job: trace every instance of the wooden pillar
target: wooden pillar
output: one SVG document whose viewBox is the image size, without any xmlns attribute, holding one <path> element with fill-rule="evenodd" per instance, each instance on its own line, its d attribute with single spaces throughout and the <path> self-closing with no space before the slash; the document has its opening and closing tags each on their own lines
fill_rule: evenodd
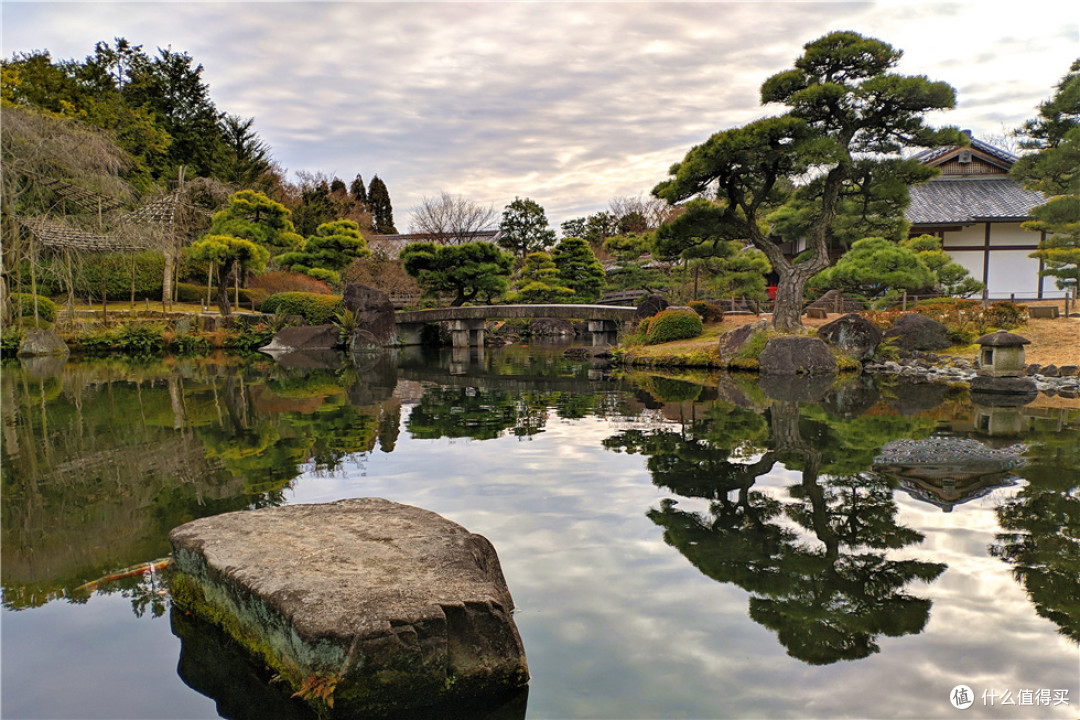
<svg viewBox="0 0 1080 720">
<path fill-rule="evenodd" d="M 985 225 L 983 269 L 983 274 L 982 281 L 984 285 L 983 297 L 984 301 L 988 298 L 988 286 L 989 266 L 991 231 L 991 223 L 986 221 Z"/>
</svg>

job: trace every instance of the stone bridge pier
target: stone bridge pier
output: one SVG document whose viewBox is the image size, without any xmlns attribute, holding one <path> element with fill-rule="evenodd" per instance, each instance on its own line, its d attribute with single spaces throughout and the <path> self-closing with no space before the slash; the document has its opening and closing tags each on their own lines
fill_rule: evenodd
<svg viewBox="0 0 1080 720">
<path fill-rule="evenodd" d="M 593 345 L 609 344 L 615 342 L 620 324 L 634 321 L 636 310 L 632 307 L 593 305 L 511 305 L 458 307 L 413 311 L 403 311 L 395 313 L 397 340 L 402 345 L 420 345 L 424 326 L 436 323 L 446 323 L 451 333 L 453 348 L 482 348 L 484 344 L 486 321 L 494 319 L 557 318 L 586 321 Z"/>
<path fill-rule="evenodd" d="M 486 320 L 482 319 L 476 320 L 459 320 L 449 321 L 452 340 L 452 346 L 456 348 L 483 347 L 485 342 Z"/>
</svg>

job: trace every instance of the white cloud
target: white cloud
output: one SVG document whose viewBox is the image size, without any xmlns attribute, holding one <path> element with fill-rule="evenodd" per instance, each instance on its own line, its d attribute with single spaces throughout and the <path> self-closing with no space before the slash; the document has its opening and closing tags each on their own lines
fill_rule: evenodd
<svg viewBox="0 0 1080 720">
<path fill-rule="evenodd" d="M 554 225 L 565 218 L 603 208 L 613 196 L 646 193 L 689 148 L 719 129 L 741 124 L 766 113 L 758 104 L 758 87 L 767 76 L 789 67 L 804 43 L 834 29 L 850 29 L 875 36 L 906 50 L 899 71 L 947 81 L 959 90 L 958 109 L 933 119 L 973 129 L 978 134 L 999 134 L 1027 119 L 1079 53 L 1077 12 L 1069 3 L 1047 0 L 1026 3 L 1023 12 L 1004 2 L 925 2 L 839 3 L 637 3 L 358 3 L 3 3 L 3 53 L 48 48 L 56 58 L 85 57 L 97 41 L 123 36 L 152 50 L 159 46 L 188 51 L 204 68 L 214 101 L 226 112 L 256 117 L 256 127 L 285 168 L 333 172 L 344 178 L 378 175 L 388 183 L 400 227 L 421 197 L 445 190 L 500 208 L 516 196 L 530 196 L 545 206 Z"/>
</svg>

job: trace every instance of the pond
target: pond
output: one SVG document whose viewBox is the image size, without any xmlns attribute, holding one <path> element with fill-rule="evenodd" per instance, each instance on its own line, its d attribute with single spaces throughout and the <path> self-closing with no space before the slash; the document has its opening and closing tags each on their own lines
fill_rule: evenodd
<svg viewBox="0 0 1080 720">
<path fill-rule="evenodd" d="M 953 717 L 957 685 L 970 687 L 969 718 L 1075 718 L 1080 704 L 1080 405 L 1044 396 L 1022 408 L 973 403 L 966 388 L 855 378 L 839 383 L 760 383 L 753 377 L 624 373 L 563 357 L 563 348 L 513 347 L 484 353 L 428 352 L 273 361 L 265 357 L 169 358 L 135 362 L 109 358 L 26 366 L 6 361 L 2 374 L 2 715 L 6 718 L 136 718 L 305 717 L 306 709 L 277 690 L 213 631 L 173 612 L 155 561 L 168 556 L 168 530 L 197 517 L 261 506 L 375 496 L 430 509 L 490 539 L 500 556 L 532 674 L 528 695 L 494 716 L 541 718 Z"/>
</svg>

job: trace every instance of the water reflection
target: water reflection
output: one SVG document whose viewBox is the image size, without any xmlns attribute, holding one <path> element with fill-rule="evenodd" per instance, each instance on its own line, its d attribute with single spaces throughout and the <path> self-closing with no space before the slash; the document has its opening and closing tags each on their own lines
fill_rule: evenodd
<svg viewBox="0 0 1080 720">
<path fill-rule="evenodd" d="M 890 636 L 936 642 L 930 616 L 948 615 L 949 576 L 971 578 L 968 557 L 942 552 L 915 503 L 895 490 L 911 488 L 909 478 L 875 462 L 895 443 L 963 439 L 996 451 L 1024 443 L 1024 463 L 1010 464 L 990 486 L 955 488 L 956 511 L 996 516 L 1001 531 L 978 540 L 973 557 L 1010 570 L 1036 611 L 1074 642 L 1080 641 L 1080 488 L 1080 410 L 1040 405 L 979 410 L 962 389 L 855 378 L 839 384 L 783 383 L 702 373 L 677 376 L 615 372 L 598 361 L 573 362 L 560 352 L 514 347 L 482 353 L 402 352 L 279 364 L 266 359 L 165 360 L 137 365 L 109 359 L 69 362 L 63 369 L 5 364 L 0 382 L 2 425 L 2 576 L 4 608 L 18 611 L 59 599 L 82 603 L 90 583 L 167 555 L 169 529 L 196 517 L 291 500 L 302 483 L 362 494 L 413 483 L 411 502 L 439 501 L 432 463 L 473 462 L 488 476 L 441 489 L 476 507 L 474 517 L 505 515 L 522 528 L 529 563 L 564 574 L 591 573 L 549 547 L 547 519 L 567 517 L 565 527 L 599 526 L 582 536 L 598 543 L 640 523 L 639 547 L 654 541 L 670 562 L 664 572 L 719 589 L 734 599 L 733 620 L 719 616 L 716 632 L 750 634 L 766 627 L 779 641 L 761 649 L 761 661 L 775 666 L 785 653 L 810 666 L 898 653 L 880 650 Z M 181 678 L 215 700 L 222 715 L 244 718 L 244 708 L 276 707 L 276 717 L 293 711 L 258 672 L 231 658 L 213 638 L 173 617 L 173 630 L 182 639 Z M 613 477 L 602 494 L 568 468 L 601 441 L 611 451 L 642 455 L 648 474 Z M 168 613 L 168 599 L 154 574 L 138 573 L 90 587 L 91 591 L 125 597 L 142 621 Z M 599 642 L 592 615 L 562 618 L 563 606 L 528 607 L 525 622 L 558 616 L 574 633 L 544 636 L 553 648 L 584 632 L 584 644 Z M 638 569 L 617 566 L 606 576 L 616 588 L 624 571 L 635 574 L 633 588 L 663 594 Z M 685 617 L 704 617 L 715 609 L 687 601 Z M 366 483 L 365 464 L 378 460 L 385 476 Z M 481 439 L 484 456 L 468 444 L 438 440 Z M 490 456 L 514 454 L 508 471 Z M 534 439 L 532 444 L 500 442 L 500 438 Z M 562 574 L 533 581 L 546 588 Z M 542 458 L 526 454 L 542 445 Z"/>
</svg>

